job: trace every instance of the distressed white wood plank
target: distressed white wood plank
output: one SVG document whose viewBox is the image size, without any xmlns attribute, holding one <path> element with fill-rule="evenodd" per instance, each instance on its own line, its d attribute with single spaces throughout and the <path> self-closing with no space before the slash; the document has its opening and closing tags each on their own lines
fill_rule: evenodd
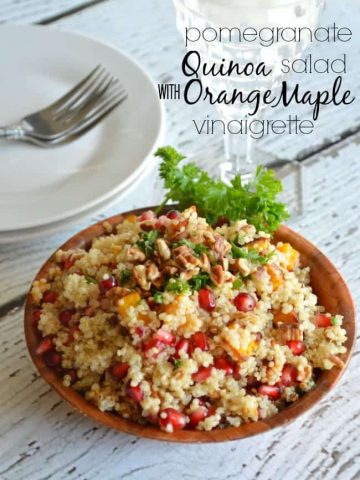
<svg viewBox="0 0 360 480">
<path fill-rule="evenodd" d="M 166 476 L 172 479 L 194 479 L 223 480 L 227 479 L 266 480 L 281 478 L 287 480 L 358 479 L 360 448 L 356 438 L 360 427 L 359 381 L 360 351 L 358 346 L 348 371 L 338 387 L 311 412 L 289 426 L 262 436 L 225 444 L 197 446 L 169 445 L 119 434 L 101 427 L 73 412 L 37 377 L 26 353 L 22 328 L 22 310 L 7 314 L 1 321 L 0 376 L 0 431 L 2 435 L 0 453 L 0 477 L 6 480 L 35 479 L 86 479 L 99 478 L 106 472 L 106 479 L 158 480 L 159 476 Z M 355 141 L 343 143 L 307 161 L 305 167 L 309 190 L 316 193 L 309 202 L 306 215 L 292 222 L 294 227 L 324 250 L 342 271 L 356 299 L 360 296 L 360 277 L 358 268 L 359 248 L 355 230 L 359 218 L 358 201 L 360 178 L 356 175 L 360 150 L 360 134 Z M 15 253 L 23 258 L 8 261 L 16 271 L 27 261 L 35 268 L 41 248 L 54 248 L 50 241 L 32 247 L 34 254 L 15 247 Z M 144 199 L 136 199 L 135 194 L 131 201 L 138 204 L 144 203 Z M 148 191 L 145 198 L 152 196 Z"/>
<path fill-rule="evenodd" d="M 15 23 L 19 24 L 38 23 L 68 12 L 76 8 L 94 3 L 97 0 L 1 0 L 0 5 L 0 23 Z"/>
</svg>

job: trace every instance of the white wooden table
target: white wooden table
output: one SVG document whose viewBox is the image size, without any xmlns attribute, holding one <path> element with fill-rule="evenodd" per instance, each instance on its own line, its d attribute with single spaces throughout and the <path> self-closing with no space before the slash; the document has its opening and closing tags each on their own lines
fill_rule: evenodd
<svg viewBox="0 0 360 480">
<path fill-rule="evenodd" d="M 38 377 L 26 351 L 22 325 L 22 304 L 24 295 L 37 268 L 54 249 L 76 229 L 71 228 L 52 237 L 23 244 L 0 246 L 0 480 L 79 479 L 156 480 L 160 478 L 206 480 L 254 479 L 267 480 L 360 479 L 360 447 L 358 436 L 360 425 L 360 350 L 356 350 L 349 368 L 339 386 L 313 410 L 285 428 L 246 440 L 222 444 L 189 446 L 156 442 L 124 435 L 102 427 L 74 412 Z M 291 222 L 293 227 L 318 245 L 340 269 L 349 284 L 355 299 L 360 295 L 359 193 L 360 189 L 360 114 L 358 101 L 345 109 L 326 108 L 318 123 L 316 133 L 307 139 L 267 138 L 262 147 L 281 158 L 301 159 L 307 186 L 306 215 Z M 52 24 L 56 27 L 86 34 L 111 43 L 136 58 L 152 75 L 156 81 L 182 81 L 179 66 L 184 49 L 175 27 L 173 6 L 169 0 L 0 0 L 0 22 Z M 169 102 L 166 141 L 187 153 L 206 156 L 206 152 L 221 152 L 221 139 L 194 135 L 188 127 L 191 118 L 206 115 L 205 111 Z M 356 31 L 360 18 L 360 4 L 354 0 L 329 0 L 324 16 L 323 24 L 336 21 Z M 154 203 L 160 199 L 161 194 L 155 191 L 153 177 L 149 176 L 136 191 L 118 205 L 76 228 L 122 210 Z M 341 50 L 349 53 L 350 67 L 347 79 L 355 95 L 360 93 L 360 45 L 355 33 L 353 42 Z M 321 76 L 303 79 L 313 87 L 323 81 Z M 317 54 L 330 56 L 328 47 L 317 47 Z M 330 54 L 335 55 L 337 51 L 335 45 Z"/>
</svg>

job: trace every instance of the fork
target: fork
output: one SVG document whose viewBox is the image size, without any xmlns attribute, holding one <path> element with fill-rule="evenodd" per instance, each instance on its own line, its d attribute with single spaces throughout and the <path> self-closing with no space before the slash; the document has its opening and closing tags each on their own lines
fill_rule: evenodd
<svg viewBox="0 0 360 480">
<path fill-rule="evenodd" d="M 125 90 L 117 79 L 111 75 L 99 64 L 94 70 L 58 100 L 41 110 L 26 116 L 16 125 L 0 127 L 0 138 L 25 141 L 44 147 L 49 147 L 69 142 L 77 138 L 95 126 L 127 98 Z"/>
</svg>

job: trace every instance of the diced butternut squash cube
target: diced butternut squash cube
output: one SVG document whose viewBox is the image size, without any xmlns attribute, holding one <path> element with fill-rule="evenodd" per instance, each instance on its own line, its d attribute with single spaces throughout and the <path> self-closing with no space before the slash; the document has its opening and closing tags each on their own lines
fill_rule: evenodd
<svg viewBox="0 0 360 480">
<path fill-rule="evenodd" d="M 130 307 L 134 307 L 138 305 L 141 299 L 140 294 L 137 292 L 133 292 L 119 299 L 117 305 L 117 309 L 120 316 L 122 317 L 126 316 L 127 313 Z"/>
<path fill-rule="evenodd" d="M 284 278 L 281 269 L 277 266 L 273 264 L 266 264 L 265 268 L 270 277 L 272 283 L 273 289 L 273 291 L 277 290 L 284 282 Z"/>
<path fill-rule="evenodd" d="M 280 261 L 281 265 L 285 268 L 290 271 L 292 271 L 298 266 L 300 257 L 299 252 L 294 249 L 289 243 L 279 243 L 276 247 L 278 251 L 282 253 L 282 258 Z"/>
<path fill-rule="evenodd" d="M 133 214 L 131 214 L 127 216 L 126 219 L 127 221 L 131 223 L 135 223 L 137 220 L 137 216 Z"/>
<path fill-rule="evenodd" d="M 298 318 L 295 312 L 284 313 L 279 310 L 275 310 L 277 311 L 273 311 L 273 321 L 275 325 L 282 324 L 295 325 L 299 323 Z"/>
</svg>

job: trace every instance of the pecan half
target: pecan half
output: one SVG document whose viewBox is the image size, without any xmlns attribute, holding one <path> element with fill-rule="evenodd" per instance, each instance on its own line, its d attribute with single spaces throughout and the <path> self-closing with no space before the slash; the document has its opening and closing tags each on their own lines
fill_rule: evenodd
<svg viewBox="0 0 360 480">
<path fill-rule="evenodd" d="M 198 260 L 195 256 L 190 253 L 185 253 L 183 254 L 177 255 L 176 260 L 177 264 L 181 267 L 187 269 L 193 269 L 198 264 Z"/>
<path fill-rule="evenodd" d="M 216 265 L 211 268 L 210 277 L 211 281 L 218 287 L 222 286 L 225 280 L 225 273 L 223 267 L 220 265 Z"/>
<path fill-rule="evenodd" d="M 220 259 L 226 256 L 229 251 L 231 250 L 231 246 L 229 242 L 223 237 L 219 234 L 215 234 L 215 243 L 213 247 L 213 251 L 214 251 L 218 259 Z"/>
<path fill-rule="evenodd" d="M 199 262 L 200 269 L 210 274 L 211 266 L 208 256 L 205 253 L 201 253 L 200 255 Z"/>
<path fill-rule="evenodd" d="M 146 267 L 143 265 L 136 265 L 133 270 L 133 276 L 137 284 L 144 290 L 150 290 L 151 284 L 151 283 L 147 278 L 146 271 Z"/>
<path fill-rule="evenodd" d="M 163 260 L 169 260 L 171 256 L 171 252 L 169 247 L 164 239 L 160 238 L 156 240 L 156 245 L 158 252 L 160 256 Z"/>
<path fill-rule="evenodd" d="M 303 340 L 303 332 L 295 325 L 283 324 L 279 324 L 278 327 L 277 336 L 281 344 L 285 344 L 289 341 L 296 340 Z"/>
<path fill-rule="evenodd" d="M 156 264 L 152 263 L 150 263 L 146 268 L 146 273 L 147 277 L 150 282 L 153 282 L 160 277 L 161 274 L 160 273 L 158 268 Z"/>
<path fill-rule="evenodd" d="M 137 247 L 133 246 L 128 249 L 126 253 L 126 258 L 128 261 L 133 262 L 137 261 L 141 262 L 145 261 L 146 257 L 144 252 Z"/>
</svg>

